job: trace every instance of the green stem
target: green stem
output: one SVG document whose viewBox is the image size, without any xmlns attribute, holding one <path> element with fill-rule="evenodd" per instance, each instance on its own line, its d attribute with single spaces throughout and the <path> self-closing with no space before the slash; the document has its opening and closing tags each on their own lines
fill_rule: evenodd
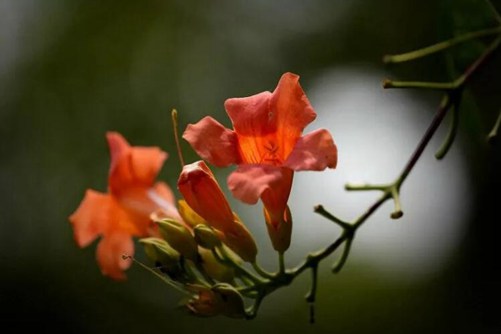
<svg viewBox="0 0 501 334">
<path fill-rule="evenodd" d="M 332 271 L 334 273 L 339 273 L 343 267 L 347 260 L 351 249 L 352 242 L 354 238 L 354 236 L 351 237 L 346 239 L 345 246 L 342 253 L 340 258 L 337 263 L 333 266 Z"/>
<path fill-rule="evenodd" d="M 249 320 L 254 319 L 256 316 L 260 306 L 263 299 L 266 295 L 262 289 L 258 294 L 253 304 L 250 309 L 247 310 L 246 315 L 246 319 Z"/>
<path fill-rule="evenodd" d="M 402 54 L 396 55 L 386 55 L 382 58 L 384 63 L 398 63 L 413 60 L 427 56 L 444 50 L 461 43 L 474 39 L 488 36 L 492 35 L 501 34 L 501 27 L 498 27 L 480 30 L 464 34 L 439 43 L 416 50 Z"/>
<path fill-rule="evenodd" d="M 281 274 L 285 273 L 285 265 L 284 252 L 280 252 L 278 253 L 279 265 L 279 271 L 278 275 L 283 275 Z"/>
<path fill-rule="evenodd" d="M 497 136 L 499 128 L 500 128 L 501 124 L 501 110 L 498 115 L 498 117 L 494 126 L 488 136 L 488 140 L 491 144 Z"/>
<path fill-rule="evenodd" d="M 252 266 L 257 273 L 265 278 L 271 279 L 275 276 L 273 274 L 268 272 L 261 267 L 257 262 L 251 262 Z"/>
<path fill-rule="evenodd" d="M 393 81 L 386 78 L 383 82 L 383 88 L 417 88 L 421 89 L 442 90 L 451 90 L 456 88 L 457 84 L 454 82 L 445 82 L 447 83 L 439 82 L 433 82 L 411 81 Z"/>
<path fill-rule="evenodd" d="M 391 197 L 388 193 L 383 193 L 383 195 L 375 202 L 361 215 L 354 221 L 353 226 L 355 230 L 359 228 L 379 207 Z"/>
<path fill-rule="evenodd" d="M 442 98 L 438 112 L 435 115 L 433 119 L 415 150 L 397 180 L 396 182 L 398 189 L 408 176 L 411 171 L 419 159 L 424 150 L 436 131 L 443 120 L 445 116 L 451 105 L 449 93 Z"/>
<path fill-rule="evenodd" d="M 435 154 L 435 158 L 439 160 L 443 159 L 449 150 L 453 143 L 457 133 L 459 121 L 459 99 L 456 103 L 451 106 L 452 118 L 448 133 L 446 138 L 443 143 L 439 149 Z"/>
<path fill-rule="evenodd" d="M 369 191 L 376 190 L 385 191 L 388 187 L 388 185 L 384 185 L 364 184 L 353 184 L 347 183 L 345 186 L 345 190 L 350 191 Z"/>
<path fill-rule="evenodd" d="M 298 266 L 290 271 L 290 274 L 294 277 L 298 276 L 301 273 L 308 268 L 310 268 L 315 265 L 318 265 L 319 262 L 331 254 L 345 241 L 347 237 L 347 233 L 344 233 L 330 245 L 324 249 L 320 251 L 313 253 L 309 254 L 302 264 L 298 265 Z"/>
<path fill-rule="evenodd" d="M 344 229 L 352 227 L 349 223 L 342 220 L 338 218 L 329 212 L 321 205 L 317 205 L 314 209 L 314 212 L 333 222 L 337 224 Z"/>
<path fill-rule="evenodd" d="M 312 277 L 312 282 L 310 290 L 305 297 L 306 301 L 309 303 L 310 307 L 310 322 L 312 325 L 315 321 L 315 305 L 317 289 L 318 281 L 318 263 L 316 263 L 311 267 Z"/>
<path fill-rule="evenodd" d="M 455 80 L 455 84 L 457 88 L 462 87 L 466 83 L 482 64 L 484 64 L 486 60 L 499 46 L 501 42 L 501 36 L 497 37 L 489 46 L 485 48 L 483 53 L 473 62 L 457 80 Z"/>
<path fill-rule="evenodd" d="M 398 188 L 396 184 L 393 184 L 389 189 L 392 199 L 393 197 L 394 203 L 394 210 L 391 214 L 390 217 L 393 219 L 397 219 L 403 216 L 403 212 L 401 208 L 400 195 L 399 189 Z"/>
<path fill-rule="evenodd" d="M 311 267 L 312 279 L 312 283 L 311 287 L 309 291 L 306 295 L 305 297 L 306 301 L 310 303 L 314 303 L 316 299 L 317 284 L 318 278 L 318 263 L 314 263 Z"/>
<path fill-rule="evenodd" d="M 483 64 L 488 56 L 495 50 L 496 50 L 501 42 L 501 36 L 494 40 L 484 51 L 465 71 L 460 77 L 455 80 L 451 82 L 432 82 L 410 81 L 393 81 L 386 78 L 383 82 L 383 88 L 416 88 L 438 90 L 443 90 L 451 92 L 459 89 L 463 87 L 466 82 L 476 71 L 479 66 Z"/>
<path fill-rule="evenodd" d="M 212 252 L 218 261 L 219 260 L 221 263 L 226 264 L 231 266 L 238 272 L 246 276 L 250 279 L 255 283 L 258 284 L 262 284 L 266 282 L 263 280 L 247 270 L 247 269 L 235 262 L 233 260 L 229 255 L 224 248 L 225 247 L 216 247 L 216 249 L 213 249 Z M 220 251 L 221 255 L 218 254 L 218 251 Z"/>
</svg>

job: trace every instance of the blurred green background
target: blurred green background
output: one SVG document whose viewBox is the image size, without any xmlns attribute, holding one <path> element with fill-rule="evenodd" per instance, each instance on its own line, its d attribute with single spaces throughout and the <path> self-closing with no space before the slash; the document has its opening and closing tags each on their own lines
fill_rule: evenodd
<svg viewBox="0 0 501 334">
<path fill-rule="evenodd" d="M 128 271 L 128 281 L 119 284 L 101 276 L 94 259 L 95 244 L 83 250 L 77 248 L 67 218 L 76 208 L 87 188 L 105 191 L 109 158 L 104 135 L 109 129 L 121 132 L 133 145 L 157 145 L 172 154 L 160 177 L 174 185 L 179 171 L 170 124 L 170 109 L 178 108 L 182 126 L 209 114 L 229 126 L 223 107 L 224 99 L 273 89 L 281 74 L 287 71 L 301 74 L 301 82 L 307 94 L 315 79 L 327 70 L 345 67 L 374 69 L 392 77 L 404 79 L 448 80 L 477 55 L 482 43 L 469 43 L 458 50 L 399 66 L 384 67 L 381 61 L 382 55 L 415 49 L 468 30 L 493 26 L 495 22 L 484 0 L 283 1 L 216 0 L 212 1 L 66 1 L 0 0 L 0 247 L 0 332 L 12 328 L 50 329 L 74 333 L 139 332 L 253 333 L 258 332 L 373 333 L 495 333 L 501 331 L 498 313 L 501 282 L 497 227 L 499 223 L 500 149 L 483 143 L 499 111 L 500 82 L 499 52 L 473 82 L 463 105 L 460 139 L 454 144 L 467 164 L 471 211 L 463 234 L 442 267 L 424 279 L 400 279 L 399 272 L 384 276 L 361 256 L 351 259 L 342 273 L 333 277 L 327 260 L 321 269 L 316 325 L 308 324 L 308 307 L 303 298 L 308 286 L 309 274 L 266 299 L 257 318 L 251 322 L 220 318 L 202 319 L 189 316 L 176 306 L 181 296 L 136 266 Z M 411 97 L 422 104 L 429 120 L 437 105 L 438 94 L 414 92 Z M 251 227 L 266 251 L 269 243 L 262 227 Z M 197 159 L 186 144 L 185 154 L 189 161 Z M 355 155 L 339 146 L 340 156 Z M 430 170 L 453 167 L 438 163 Z M 403 205 L 412 206 L 412 191 Z M 401 113 L 407 113 L 406 105 L 400 105 Z M 405 161 L 410 151 L 400 157 Z M 267 252 L 260 252 L 264 262 Z"/>
</svg>

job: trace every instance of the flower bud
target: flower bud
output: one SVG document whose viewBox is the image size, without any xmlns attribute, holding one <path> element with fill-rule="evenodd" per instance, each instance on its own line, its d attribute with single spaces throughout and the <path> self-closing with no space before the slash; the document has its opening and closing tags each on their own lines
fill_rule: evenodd
<svg viewBox="0 0 501 334">
<path fill-rule="evenodd" d="M 159 238 L 151 237 L 138 240 L 144 247 L 146 255 L 153 261 L 160 271 L 168 275 L 172 279 L 181 283 L 185 283 L 197 281 L 197 279 L 186 272 L 179 253 L 168 244 L 165 240 Z"/>
<path fill-rule="evenodd" d="M 143 245 L 145 252 L 149 259 L 157 265 L 159 265 L 165 268 L 171 268 L 175 266 L 179 263 L 180 258 L 179 254 L 176 250 L 169 246 L 167 242 L 159 238 L 149 237 L 151 238 L 143 238 L 138 241 Z"/>
<path fill-rule="evenodd" d="M 222 314 L 228 317 L 235 318 L 242 318 L 246 316 L 245 309 L 243 299 L 240 293 L 232 286 L 228 284 L 224 283 L 220 283 L 215 285 L 212 289 L 221 300 L 222 306 Z"/>
<path fill-rule="evenodd" d="M 186 305 L 189 310 L 193 315 L 205 317 L 212 316 L 216 316 L 222 312 L 221 305 L 215 293 L 209 288 L 204 286 L 196 285 L 188 285 L 187 288 L 197 294 L 191 299 L 190 299 Z"/>
<path fill-rule="evenodd" d="M 257 252 L 257 248 L 254 240 L 252 236 L 246 227 L 235 217 L 234 223 L 231 228 L 227 229 L 224 234 L 223 242 L 239 256 L 241 257 L 241 259 L 247 262 L 254 262 L 256 258 Z"/>
<path fill-rule="evenodd" d="M 235 274 L 234 269 L 230 267 L 225 265 L 218 261 L 210 250 L 204 249 L 200 249 L 200 255 L 202 259 L 202 266 L 206 273 L 212 278 L 218 281 L 230 283 L 233 282 Z"/>
<path fill-rule="evenodd" d="M 182 223 L 178 221 L 171 219 L 163 219 L 156 222 L 159 227 L 160 233 L 170 246 L 176 250 L 188 259 L 195 261 L 197 257 L 197 245 L 191 233 L 187 227 Z"/>
<path fill-rule="evenodd" d="M 202 286 L 189 286 L 190 289 L 198 294 L 188 302 L 187 307 L 194 315 L 203 316 L 213 316 L 221 314 L 233 318 L 242 318 L 246 316 L 243 299 L 239 292 L 234 289 L 231 285 L 224 283 L 219 283 L 211 288 L 207 288 Z"/>
<path fill-rule="evenodd" d="M 182 194 L 187 204 L 211 226 L 216 229 L 222 232 L 225 237 L 223 241 L 245 261 L 254 262 L 257 254 L 257 248 L 254 240 L 249 231 L 235 217 L 224 194 L 211 171 L 203 161 L 199 161 L 194 163 L 184 166 L 178 181 L 178 188 Z"/>
<path fill-rule="evenodd" d="M 289 248 L 291 240 L 292 226 L 292 218 L 290 210 L 287 205 L 282 219 L 277 225 L 276 221 L 272 222 L 267 210 L 265 208 L 264 211 L 265 219 L 268 232 L 274 249 L 279 252 L 283 253 Z"/>
<path fill-rule="evenodd" d="M 197 244 L 204 248 L 211 250 L 217 247 L 221 246 L 221 238 L 225 237 L 220 233 L 219 237 L 216 230 L 212 229 L 211 227 L 207 225 L 199 224 L 194 228 L 194 232 L 195 240 Z"/>
</svg>

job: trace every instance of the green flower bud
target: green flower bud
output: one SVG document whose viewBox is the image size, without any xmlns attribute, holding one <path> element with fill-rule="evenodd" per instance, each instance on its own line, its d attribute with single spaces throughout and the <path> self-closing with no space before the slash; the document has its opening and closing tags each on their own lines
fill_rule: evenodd
<svg viewBox="0 0 501 334">
<path fill-rule="evenodd" d="M 169 276 L 173 280 L 177 281 L 184 284 L 189 283 L 196 282 L 198 279 L 186 271 L 184 262 L 178 251 L 171 247 L 165 240 L 159 238 L 151 237 L 138 240 L 144 247 L 146 255 L 154 262 L 156 267 L 163 273 Z"/>
<path fill-rule="evenodd" d="M 149 259 L 157 265 L 166 268 L 172 268 L 178 265 L 180 258 L 179 253 L 169 245 L 166 241 L 159 238 L 150 237 L 141 239 L 138 241 L 143 245 L 145 252 Z"/>
<path fill-rule="evenodd" d="M 216 247 L 221 246 L 221 241 L 217 234 L 217 232 L 209 226 L 200 224 L 194 228 L 194 232 L 195 240 L 197 244 L 204 248 L 212 250 Z"/>
<path fill-rule="evenodd" d="M 184 224 L 178 221 L 171 219 L 163 219 L 157 222 L 161 235 L 168 242 L 170 246 L 176 250 L 188 259 L 196 261 L 197 257 L 197 244 L 190 231 Z"/>
<path fill-rule="evenodd" d="M 233 282 L 235 275 L 234 269 L 230 267 L 219 262 L 214 256 L 210 250 L 205 249 L 201 248 L 200 250 L 200 254 L 202 262 L 202 266 L 205 272 L 212 278 L 218 281 L 222 282 L 226 282 L 228 283 Z"/>
</svg>

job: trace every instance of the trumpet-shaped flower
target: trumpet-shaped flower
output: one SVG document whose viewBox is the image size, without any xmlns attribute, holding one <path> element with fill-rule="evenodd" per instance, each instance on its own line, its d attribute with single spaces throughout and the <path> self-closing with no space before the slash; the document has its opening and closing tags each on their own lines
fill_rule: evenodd
<svg viewBox="0 0 501 334">
<path fill-rule="evenodd" d="M 154 181 L 168 154 L 155 147 L 131 147 L 128 143 L 119 133 L 109 132 L 107 138 L 111 156 L 111 164 L 108 181 L 108 193 L 103 193 L 89 189 L 77 210 L 69 217 L 74 229 L 74 236 L 77 243 L 82 248 L 87 246 L 99 236 L 101 236 L 96 253 L 98 264 L 103 274 L 118 280 L 126 278 L 123 272 L 130 266 L 130 262 L 122 259 L 122 254 L 133 255 L 134 247 L 132 236 L 144 237 L 154 234 L 152 223 L 149 216 L 153 212 L 160 209 L 167 215 L 176 218 L 180 218 L 174 205 L 174 197 L 171 190 L 165 183 L 159 182 L 155 184 Z"/>
<path fill-rule="evenodd" d="M 273 93 L 267 91 L 249 97 L 228 99 L 225 103 L 225 108 L 233 124 L 233 130 L 228 129 L 212 118 L 207 116 L 195 124 L 188 126 L 183 136 L 202 158 L 219 167 L 224 167 L 235 163 L 239 167 L 228 177 L 228 185 L 234 196 L 246 203 L 255 204 L 260 197 L 264 205 L 265 217 L 274 248 L 281 253 L 289 247 L 292 220 L 287 205 L 293 178 L 293 171 L 314 170 L 323 170 L 327 168 L 335 168 L 337 163 L 337 149 L 329 132 L 323 128 L 302 136 L 303 129 L 316 118 L 316 114 L 300 85 L 298 76 L 291 73 L 284 73 Z"/>
<path fill-rule="evenodd" d="M 211 171 L 203 161 L 199 161 L 194 163 L 184 166 L 178 181 L 178 187 L 189 207 L 215 229 L 219 230 L 223 235 L 223 241 L 245 261 L 254 262 L 257 252 L 257 247 L 250 233 L 240 221 L 237 216 L 233 213 L 225 196 Z"/>
</svg>

